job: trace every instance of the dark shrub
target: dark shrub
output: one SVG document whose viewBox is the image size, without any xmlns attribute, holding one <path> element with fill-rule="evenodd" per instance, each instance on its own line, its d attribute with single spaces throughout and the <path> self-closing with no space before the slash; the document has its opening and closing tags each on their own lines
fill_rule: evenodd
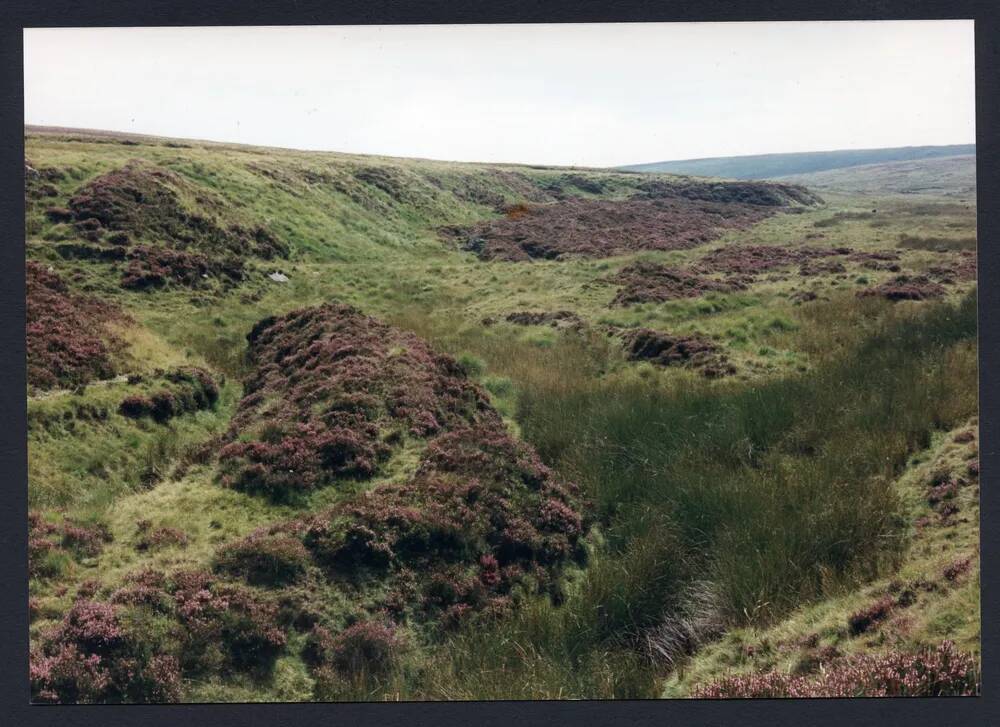
<svg viewBox="0 0 1000 727">
<path fill-rule="evenodd" d="M 361 621 L 347 628 L 336 636 L 332 636 L 328 630 L 317 625 L 310 634 L 303 655 L 307 662 L 315 666 L 329 666 L 344 675 L 373 674 L 383 674 L 390 670 L 402 644 L 392 625 L 376 621 Z"/>
<path fill-rule="evenodd" d="M 49 208 L 45 213 L 46 218 L 52 222 L 57 223 L 70 222 L 73 217 L 73 213 L 69 210 L 65 208 L 57 208 Z"/>
<path fill-rule="evenodd" d="M 225 226 L 215 219 L 211 209 L 220 207 L 220 201 L 212 199 L 209 192 L 172 171 L 141 160 L 131 160 L 122 167 L 98 176 L 83 185 L 69 201 L 69 210 L 76 221 L 93 220 L 107 230 L 128 235 L 133 238 L 166 243 L 173 249 L 192 248 L 202 251 L 215 260 L 253 255 L 267 259 L 277 255 L 286 256 L 289 247 L 260 226 L 249 229 L 238 226 Z M 168 265 L 166 274 L 138 262 L 129 277 L 129 287 L 141 288 L 155 284 L 159 275 L 165 280 L 173 278 L 176 268 Z M 205 208 L 204 212 L 193 212 L 181 201 L 185 196 L 196 200 Z M 180 265 L 186 269 L 187 262 Z"/>
<path fill-rule="evenodd" d="M 269 667 L 286 642 L 286 638 L 278 623 L 278 610 L 275 605 L 262 601 L 250 591 L 244 588 L 215 583 L 209 573 L 191 572 L 174 575 L 174 595 L 177 615 L 185 630 L 185 647 L 182 651 L 185 667 L 195 671 L 212 670 L 227 667 L 262 670 Z M 216 652 L 220 647 L 222 663 L 216 662 Z"/>
<path fill-rule="evenodd" d="M 851 635 L 858 635 L 866 632 L 887 617 L 895 605 L 891 596 L 885 596 L 866 607 L 850 615 L 848 624 Z"/>
<path fill-rule="evenodd" d="M 136 419 L 152 414 L 153 405 L 149 398 L 139 395 L 132 395 L 125 398 L 119 406 L 119 413 L 126 417 Z"/>
<path fill-rule="evenodd" d="M 176 414 L 178 410 L 174 396 L 170 391 L 160 391 L 153 394 L 151 398 L 151 416 L 158 422 L 165 422 Z"/>
<path fill-rule="evenodd" d="M 121 286 L 127 289 L 144 290 L 159 288 L 171 283 L 175 283 L 188 287 L 197 287 L 203 285 L 210 278 L 220 279 L 226 282 L 233 283 L 241 281 L 244 275 L 242 262 L 237 258 L 214 259 L 202 254 L 162 247 L 156 247 L 141 245 L 131 250 L 129 254 L 129 263 L 121 278 Z"/>
</svg>

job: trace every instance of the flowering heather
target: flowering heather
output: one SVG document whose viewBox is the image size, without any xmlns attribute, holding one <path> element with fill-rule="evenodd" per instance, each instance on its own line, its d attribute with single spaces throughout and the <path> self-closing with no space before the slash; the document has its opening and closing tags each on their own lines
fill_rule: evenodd
<svg viewBox="0 0 1000 727">
<path fill-rule="evenodd" d="M 846 268 L 841 262 L 834 260 L 833 261 L 827 260 L 821 261 L 811 260 L 801 263 L 799 270 L 799 274 L 804 277 L 808 277 L 846 273 Z"/>
<path fill-rule="evenodd" d="M 948 581 L 952 583 L 957 581 L 971 569 L 972 563 L 972 557 L 968 556 L 957 560 L 951 563 L 943 569 L 942 575 Z"/>
<path fill-rule="evenodd" d="M 974 250 L 960 251 L 955 258 L 944 264 L 928 268 L 927 275 L 939 283 L 947 285 L 963 282 L 975 282 L 977 278 L 977 258 Z"/>
<path fill-rule="evenodd" d="M 900 256 L 899 252 L 892 250 L 877 250 L 873 251 L 854 251 L 848 257 L 849 261 L 859 264 L 861 268 L 869 270 L 880 271 L 901 272 L 901 267 L 899 264 Z"/>
<path fill-rule="evenodd" d="M 416 336 L 390 327 L 345 305 L 330 304 L 260 321 L 248 336 L 253 373 L 245 381 L 245 394 L 227 435 L 231 441 L 220 454 L 223 482 L 232 487 L 281 499 L 328 484 L 338 477 L 369 478 L 391 450 L 384 440 L 388 434 L 406 432 L 415 437 L 426 437 L 455 426 L 500 419 L 489 406 L 486 393 L 467 379 L 460 365 L 450 357 L 436 354 Z"/>
<path fill-rule="evenodd" d="M 539 587 L 557 576 L 562 564 L 582 556 L 582 538 L 587 526 L 580 514 L 576 487 L 560 483 L 529 446 L 512 439 L 499 424 L 451 431 L 431 441 L 414 478 L 406 483 L 380 485 L 354 501 L 342 504 L 306 522 L 305 546 L 336 575 L 351 575 L 362 580 L 374 574 L 391 585 L 416 573 L 423 595 L 421 603 L 429 616 L 440 613 L 445 621 L 459 611 L 485 611 L 530 574 Z"/>
<path fill-rule="evenodd" d="M 303 657 L 314 668 L 330 667 L 344 675 L 363 673 L 384 673 L 390 669 L 403 643 L 391 624 L 376 620 L 366 620 L 355 623 L 334 636 L 329 630 L 321 626 L 315 626 L 308 637 Z"/>
<path fill-rule="evenodd" d="M 232 283 L 240 282 L 244 276 L 243 260 L 235 257 L 217 258 L 198 253 L 140 244 L 128 253 L 128 264 L 121 278 L 121 286 L 126 289 L 146 290 L 164 287 L 170 283 L 175 283 L 188 287 L 198 287 L 210 279 L 219 279 Z"/>
<path fill-rule="evenodd" d="M 692 270 L 703 274 L 720 273 L 755 275 L 800 264 L 808 269 L 808 265 L 816 265 L 819 259 L 834 256 L 848 255 L 851 251 L 847 248 L 803 247 L 795 247 L 756 245 L 730 245 L 713 250 L 702 256 Z"/>
<path fill-rule="evenodd" d="M 223 202 L 209 198 L 203 190 L 172 171 L 140 160 L 132 160 L 122 167 L 96 177 L 81 187 L 69 201 L 69 209 L 79 234 L 97 241 L 105 234 L 123 233 L 132 238 L 159 242 L 170 248 L 199 250 L 217 259 L 228 255 L 239 257 L 251 255 L 265 259 L 288 256 L 288 247 L 261 227 L 249 229 L 239 226 L 223 226 L 212 214 L 222 209 Z M 182 195 L 196 198 L 204 211 L 192 212 L 182 201 Z M 136 279 L 140 278 L 141 270 L 136 270 Z"/>
<path fill-rule="evenodd" d="M 93 557 L 101 553 L 105 544 L 112 541 L 112 535 L 102 523 L 89 527 L 80 525 L 70 520 L 65 520 L 58 525 L 45 521 L 38 512 L 29 512 L 28 556 L 30 577 L 44 577 L 54 574 L 47 558 L 51 554 L 62 554 L 78 558 Z"/>
<path fill-rule="evenodd" d="M 819 673 L 808 676 L 797 676 L 776 672 L 759 673 L 726 677 L 695 689 L 691 696 L 702 699 L 751 698 L 884 697 L 972 696 L 979 694 L 979 666 L 974 656 L 956 651 L 953 642 L 944 641 L 936 648 L 910 653 L 892 651 L 886 654 L 868 654 L 837 659 L 821 667 Z"/>
<path fill-rule="evenodd" d="M 493 604 L 530 577 L 537 587 L 554 578 L 567 560 L 583 557 L 582 538 L 586 530 L 576 486 L 561 483 L 530 446 L 512 437 L 482 391 L 452 358 L 435 354 L 422 340 L 341 305 L 331 304 L 261 321 L 249 334 L 251 363 L 255 365 L 228 436 L 233 440 L 219 455 L 224 484 L 281 498 L 327 484 L 337 477 L 370 477 L 402 432 L 428 441 L 411 480 L 381 484 L 324 512 L 258 533 L 217 551 L 215 568 L 258 583 L 277 584 L 296 579 L 314 561 L 332 580 L 346 579 L 369 595 L 361 597 L 371 612 L 379 610 L 444 621 L 461 613 L 500 609 Z"/>
<path fill-rule="evenodd" d="M 37 262 L 28 261 L 26 265 L 27 314 L 26 325 L 28 385 L 39 390 L 80 385 L 95 379 L 110 378 L 116 374 L 112 356 L 123 347 L 123 342 L 108 331 L 105 324 L 114 320 L 122 320 L 122 313 L 110 305 L 92 297 L 71 292 L 60 277 Z"/>
<path fill-rule="evenodd" d="M 564 310 L 555 311 L 518 311 L 507 314 L 504 319 L 512 324 L 525 326 L 534 325 L 547 325 L 558 328 L 580 328 L 583 324 L 583 320 L 575 312 Z M 484 319 L 484 325 L 489 325 L 493 323 L 494 319 Z M 486 324 L 487 320 L 491 322 Z"/>
<path fill-rule="evenodd" d="M 571 198 L 553 203 L 527 207 L 517 214 L 481 222 L 468 227 L 443 229 L 442 234 L 454 238 L 465 249 L 476 253 L 485 260 L 529 261 L 533 259 L 554 259 L 564 256 L 597 258 L 645 250 L 673 250 L 688 249 L 715 239 L 728 229 L 744 229 L 774 214 L 778 207 L 728 202 L 698 201 L 676 196 L 655 198 L 635 198 L 617 201 Z"/>
<path fill-rule="evenodd" d="M 61 625 L 45 638 L 41 646 L 32 650 L 29 669 L 33 700 L 41 702 L 73 703 L 150 702 L 177 701 L 180 697 L 180 672 L 178 660 L 173 655 L 152 653 L 142 634 L 125 627 L 119 605 L 80 600 L 66 614 Z"/>
<path fill-rule="evenodd" d="M 652 179 L 642 182 L 639 187 L 647 198 L 653 199 L 674 197 L 698 201 L 745 204 L 763 207 L 786 207 L 794 203 L 807 206 L 821 204 L 824 200 L 807 188 L 800 185 L 755 181 L 733 181 L 707 182 L 688 178 L 683 180 L 672 180 L 668 182 L 660 179 Z"/>
<path fill-rule="evenodd" d="M 607 280 L 622 287 L 611 303 L 612 306 L 628 306 L 638 303 L 661 302 L 677 299 L 699 297 L 710 292 L 728 293 L 747 289 L 747 282 L 742 278 L 737 277 L 721 280 L 706 277 L 695 270 L 672 267 L 652 262 L 639 261 L 625 266 L 615 275 Z"/>
<path fill-rule="evenodd" d="M 92 557 L 100 554 L 103 549 L 104 544 L 112 542 L 113 538 L 107 527 L 103 524 L 99 524 L 92 527 L 79 526 L 69 521 L 65 521 L 61 529 L 62 533 L 61 546 L 83 557 Z"/>
<path fill-rule="evenodd" d="M 219 397 L 218 385 L 207 371 L 199 367 L 185 366 L 167 372 L 164 376 L 168 383 L 167 387 L 153 392 L 150 396 L 138 395 L 131 395 L 123 399 L 119 406 L 118 412 L 126 417 L 136 419 L 148 416 L 161 423 L 182 414 L 214 407 Z"/>
<path fill-rule="evenodd" d="M 31 681 L 35 701 L 62 702 L 177 702 L 181 696 L 181 677 L 195 677 L 207 672 L 256 671 L 268 668 L 287 641 L 278 621 L 278 609 L 248 589 L 217 581 L 211 574 L 193 571 L 178 572 L 168 576 L 150 570 L 126 578 L 127 584 L 113 593 L 109 602 L 79 599 L 56 628 L 43 635 L 31 656 Z"/>
<path fill-rule="evenodd" d="M 158 549 L 163 547 L 172 546 L 186 547 L 189 541 L 188 536 L 181 530 L 170 527 L 153 528 L 151 521 L 143 520 L 136 524 L 138 537 L 135 546 L 136 550 L 143 551 Z"/>
</svg>

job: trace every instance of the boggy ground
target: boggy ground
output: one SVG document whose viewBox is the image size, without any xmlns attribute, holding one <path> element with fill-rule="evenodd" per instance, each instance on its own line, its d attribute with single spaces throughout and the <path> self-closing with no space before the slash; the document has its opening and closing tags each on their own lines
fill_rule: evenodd
<svg viewBox="0 0 1000 727">
<path fill-rule="evenodd" d="M 964 437 L 976 412 L 974 206 L 963 198 L 814 196 L 791 187 L 730 186 L 659 175 L 385 159 L 61 131 L 28 134 L 26 180 L 29 311 L 80 312 L 72 331 L 44 324 L 29 345 L 29 372 L 52 353 L 74 364 L 63 379 L 29 381 L 29 499 L 33 510 L 30 599 L 34 699 L 63 701 L 393 699 L 732 696 L 745 687 L 722 680 L 756 671 L 772 689 L 810 689 L 812 672 L 755 647 L 753 660 L 714 659 L 739 634 L 801 631 L 803 664 L 843 665 L 842 688 L 892 693 L 891 673 L 933 663 L 950 694 L 969 691 L 978 647 L 976 561 L 950 579 L 918 564 L 924 535 L 940 533 L 941 569 L 963 560 L 977 535 L 972 469 L 955 464 L 955 485 L 921 469 L 948 438 Z M 526 221 L 538 210 L 572 210 L 600 225 L 604 209 L 692 209 L 755 209 L 751 217 L 678 249 L 616 248 L 612 256 L 512 261 L 462 251 L 439 230 Z M 926 480 L 932 526 L 914 530 L 908 483 Z M 798 614 L 831 613 L 814 646 Z M 903 597 L 921 567 L 939 587 Z M 915 282 L 934 286 L 932 295 L 887 294 Z M 916 624 L 876 638 L 897 614 Z M 680 295 L 643 294 L 684 282 Z M 852 615 L 875 624 L 852 636 Z M 616 302 L 634 284 L 638 299 Z"/>
</svg>

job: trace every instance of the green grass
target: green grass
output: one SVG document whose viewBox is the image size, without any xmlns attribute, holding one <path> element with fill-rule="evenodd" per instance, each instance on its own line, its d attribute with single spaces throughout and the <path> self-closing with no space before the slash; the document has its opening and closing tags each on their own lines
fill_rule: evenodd
<svg viewBox="0 0 1000 727">
<path fill-rule="evenodd" d="M 30 584 L 43 615 L 32 626 L 35 635 L 66 611 L 80 583 L 93 578 L 111 588 L 133 569 L 204 566 L 217 546 L 265 525 L 356 495 L 358 487 L 329 488 L 299 504 L 280 507 L 218 486 L 213 465 L 190 462 L 190 453 L 223 432 L 242 392 L 247 332 L 261 318 L 332 300 L 346 302 L 428 339 L 481 383 L 513 430 L 533 444 L 547 463 L 581 485 L 596 523 L 586 567 L 572 571 L 554 595 L 528 599 L 509 619 L 438 638 L 408 630 L 410 647 L 391 674 L 317 683 L 300 658 L 301 639 L 294 635 L 272 674 L 256 678 L 214 678 L 185 687 L 193 701 L 348 699 L 628 698 L 680 694 L 731 667 L 762 669 L 791 662 L 742 659 L 740 649 L 755 640 L 838 622 L 894 574 L 931 566 L 916 564 L 912 524 L 921 507 L 908 478 L 937 457 L 943 433 L 976 414 L 975 286 L 957 286 L 939 303 L 892 304 L 854 296 L 859 285 L 875 285 L 891 273 L 852 269 L 844 280 L 831 275 L 803 281 L 793 269 L 738 293 L 622 308 L 608 307 L 617 289 L 604 279 L 638 258 L 684 266 L 721 244 L 844 245 L 862 250 L 899 249 L 905 266 L 919 270 L 935 263 L 937 250 L 897 247 L 902 236 L 963 241 L 975 234 L 974 208 L 941 199 L 831 194 L 826 207 L 775 217 L 697 249 L 589 260 L 485 263 L 441 243 L 436 226 L 474 222 L 497 214 L 487 199 L 517 200 L 567 176 L 568 170 L 385 159 L 193 143 L 188 148 L 147 140 L 136 146 L 40 133 L 26 138 L 26 155 L 37 166 L 63 169 L 57 197 L 28 204 L 28 255 L 52 265 L 77 288 L 116 302 L 130 314 L 122 371 L 147 373 L 184 364 L 205 365 L 226 382 L 216 409 L 176 418 L 166 426 L 124 419 L 115 411 L 128 386 L 115 382 L 29 400 L 29 501 L 45 513 L 105 522 L 115 537 L 98 559 L 51 563 L 56 577 Z M 249 225 L 265 222 L 294 248 L 291 260 L 253 263 L 249 281 L 232 290 L 126 292 L 118 286 L 120 272 L 103 263 L 62 260 L 53 245 L 75 233 L 43 218 L 46 205 L 62 206 L 81 182 L 139 157 L 171 169 L 222 201 L 226 221 Z M 690 370 L 629 363 L 603 325 L 704 334 L 721 346 L 740 372 L 730 379 L 709 382 Z M 915 632 L 921 640 L 957 635 L 966 649 L 978 642 L 978 624 L 970 616 L 979 585 L 971 582 L 926 605 Z M 480 322 L 516 310 L 574 310 L 588 325 L 580 332 Z M 137 520 L 186 530 L 190 544 L 149 553 L 135 550 Z M 644 176 L 573 170 L 603 182 L 605 198 L 624 198 Z M 401 481 L 413 473 L 418 453 L 403 447 L 377 481 Z M 398 186 L 398 197 L 358 181 L 359 170 L 382 168 Z M 971 524 L 956 539 L 915 546 L 963 553 L 979 533 Z M 339 619 L 352 610 L 349 594 L 330 587 L 324 608 Z M 820 301 L 796 306 L 789 296 L 804 289 L 819 292 Z M 107 409 L 104 420 L 76 416 L 82 406 Z M 277 284 L 264 276 L 278 267 L 290 280 Z M 702 647 L 687 661 L 684 642 Z M 567 183 L 572 194 L 594 196 Z"/>
</svg>

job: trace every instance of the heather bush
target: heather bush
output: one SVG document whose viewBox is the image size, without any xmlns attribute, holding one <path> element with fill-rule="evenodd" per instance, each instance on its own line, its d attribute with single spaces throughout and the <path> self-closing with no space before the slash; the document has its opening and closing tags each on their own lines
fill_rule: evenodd
<svg viewBox="0 0 1000 727">
<path fill-rule="evenodd" d="M 206 190 L 198 187 L 173 171 L 134 158 L 123 166 L 93 178 L 79 189 L 69 201 L 69 211 L 78 224 L 84 223 L 94 235 L 125 233 L 131 238 L 165 243 L 171 248 L 181 251 L 188 248 L 199 250 L 217 260 L 242 257 L 249 254 L 265 259 L 288 256 L 289 247 L 262 227 L 226 226 L 215 218 L 214 212 L 222 207 L 220 201 L 211 199 Z M 199 200 L 202 210 L 190 211 L 182 201 L 184 195 Z M 147 272 L 140 262 L 136 277 L 137 281 Z M 180 265 L 186 277 L 190 264 L 185 262 Z M 167 264 L 167 275 L 173 278 L 172 266 Z"/>
<path fill-rule="evenodd" d="M 123 614 L 121 606 L 83 600 L 76 602 L 66 615 L 62 623 L 41 646 L 31 653 L 30 676 L 33 700 L 41 702 L 73 703 L 160 702 L 177 701 L 180 697 L 180 667 L 175 655 L 157 652 L 159 647 L 152 647 L 149 629 L 134 627 Z"/>
<path fill-rule="evenodd" d="M 29 516 L 28 553 L 29 576 L 33 578 L 46 578 L 59 575 L 73 558 L 78 560 L 99 555 L 102 551 L 105 544 L 112 542 L 112 534 L 102 522 L 88 527 L 65 518 L 59 525 L 45 521 L 39 512 L 31 511 Z"/>
<path fill-rule="evenodd" d="M 116 307 L 92 297 L 73 293 L 59 276 L 33 261 L 26 263 L 26 296 L 27 312 L 26 326 L 28 385 L 40 389 L 77 386 L 92 380 L 113 377 L 116 372 L 114 356 L 123 349 L 123 342 L 106 328 L 106 323 L 115 320 L 124 320 L 124 316 Z"/>
<path fill-rule="evenodd" d="M 147 397 L 139 395 L 131 395 L 123 399 L 119 406 L 119 413 L 128 418 L 138 419 L 146 416 L 151 415 L 153 406 L 151 400 Z"/>
<path fill-rule="evenodd" d="M 222 481 L 230 487 L 283 499 L 313 490 L 341 477 L 365 479 L 373 475 L 389 451 L 382 434 L 403 430 L 416 437 L 429 437 L 451 427 L 485 421 L 499 421 L 484 391 L 468 380 L 461 365 L 450 357 L 437 355 L 415 336 L 390 327 L 347 306 L 331 304 L 262 320 L 248 333 L 250 363 L 255 367 L 244 383 L 245 393 L 227 436 L 234 440 L 220 452 Z"/>
<path fill-rule="evenodd" d="M 702 699 L 800 697 L 916 697 L 971 696 L 979 693 L 979 668 L 975 657 L 957 651 L 951 641 L 944 641 L 937 647 L 910 654 L 893 651 L 883 654 L 868 654 L 838 659 L 825 666 L 818 675 L 805 677 L 773 672 L 727 677 L 695 689 L 691 696 Z"/>
<path fill-rule="evenodd" d="M 137 394 L 127 396 L 121 402 L 118 409 L 119 413 L 128 418 L 139 419 L 149 416 L 159 423 L 164 423 L 177 416 L 191 412 L 214 408 L 219 398 L 219 388 L 210 374 L 202 368 L 186 366 L 167 371 L 164 376 L 168 384 L 167 388 L 157 390 L 148 396 Z"/>
<path fill-rule="evenodd" d="M 853 635 L 858 635 L 866 632 L 885 619 L 896 605 L 891 596 L 884 596 L 873 603 L 858 611 L 851 614 L 848 619 L 849 632 Z"/>
<path fill-rule="evenodd" d="M 107 527 L 102 522 L 92 527 L 81 526 L 66 520 L 62 526 L 62 536 L 61 545 L 81 557 L 92 557 L 100 554 L 105 544 L 113 541 L 113 537 Z"/>
<path fill-rule="evenodd" d="M 141 245 L 133 248 L 127 255 L 129 261 L 122 275 L 121 286 L 126 289 L 139 290 L 157 289 L 173 283 L 189 287 L 197 287 L 205 284 L 208 279 L 218 279 L 228 283 L 238 283 L 244 279 L 244 263 L 238 258 L 224 258 L 218 259 L 202 254 L 162 247 Z"/>
<path fill-rule="evenodd" d="M 181 530 L 166 526 L 154 528 L 149 520 L 142 520 L 137 523 L 137 538 L 135 542 L 135 548 L 139 551 L 153 550 L 169 546 L 185 547 L 189 541 L 188 536 Z"/>
<path fill-rule="evenodd" d="M 264 601 L 245 588 L 218 583 L 208 573 L 188 572 L 174 575 L 172 595 L 176 604 L 177 617 L 184 628 L 184 638 L 181 652 L 183 668 L 194 672 L 233 669 L 266 670 L 286 643 L 286 637 L 278 622 L 278 610 L 275 605 Z"/>
<path fill-rule="evenodd" d="M 464 227 L 445 227 L 440 233 L 457 241 L 462 248 L 476 253 L 485 260 L 528 261 L 534 259 L 556 259 L 561 256 L 604 257 L 643 250 L 673 250 L 688 249 L 717 238 L 729 229 L 745 229 L 777 212 L 775 205 L 759 205 L 755 202 L 704 200 L 689 197 L 675 188 L 624 200 L 564 199 L 555 203 L 532 207 L 529 214 L 515 213 Z"/>
<path fill-rule="evenodd" d="M 302 656 L 314 668 L 331 667 L 344 676 L 371 674 L 384 674 L 391 669 L 403 645 L 393 626 L 381 621 L 370 620 L 355 623 L 334 636 L 323 626 L 315 626 L 309 635 Z"/>
<path fill-rule="evenodd" d="M 155 571 L 144 571 L 126 576 L 126 583 L 112 594 L 108 603 L 78 598 L 58 627 L 42 635 L 31 656 L 32 697 L 38 701 L 61 702 L 145 702 L 178 701 L 181 697 L 181 678 L 239 671 L 261 674 L 267 672 L 287 641 L 280 624 L 278 608 L 249 589 L 217 581 L 209 572 L 183 571 L 168 576 Z"/>
</svg>

